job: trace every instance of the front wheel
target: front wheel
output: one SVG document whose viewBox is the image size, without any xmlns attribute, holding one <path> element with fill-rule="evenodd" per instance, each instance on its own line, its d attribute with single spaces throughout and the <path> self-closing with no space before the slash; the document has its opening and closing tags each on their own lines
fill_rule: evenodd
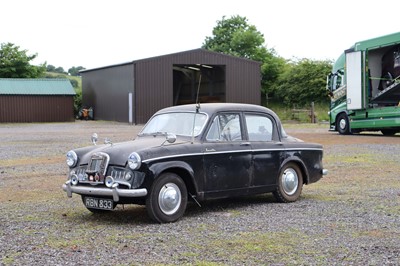
<svg viewBox="0 0 400 266">
<path fill-rule="evenodd" d="M 349 120 L 347 114 L 343 113 L 338 116 L 336 127 L 339 133 L 343 135 L 347 135 L 350 134 L 350 129 Z"/>
<path fill-rule="evenodd" d="M 185 211 L 187 203 L 187 191 L 186 186 L 183 180 L 177 175 L 173 173 L 164 173 L 154 182 L 150 190 L 150 192 L 146 200 L 146 207 L 149 217 L 155 221 L 161 223 L 175 222 L 182 217 Z"/>
<path fill-rule="evenodd" d="M 278 187 L 273 193 L 278 202 L 287 203 L 296 201 L 300 196 L 302 190 L 303 182 L 302 172 L 301 171 L 297 164 L 293 163 L 289 163 L 284 166 L 280 172 L 278 179 Z"/>
</svg>

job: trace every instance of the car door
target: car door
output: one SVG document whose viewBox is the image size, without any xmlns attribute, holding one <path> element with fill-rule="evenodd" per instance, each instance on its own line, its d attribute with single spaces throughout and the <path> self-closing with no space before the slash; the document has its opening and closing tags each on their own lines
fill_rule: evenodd
<svg viewBox="0 0 400 266">
<path fill-rule="evenodd" d="M 244 115 L 246 124 L 248 139 L 252 149 L 252 153 L 253 169 L 250 184 L 251 187 L 268 187 L 276 184 L 280 168 L 281 163 L 284 157 L 284 148 L 278 136 L 278 133 L 274 119 L 266 114 L 248 113 Z"/>
<path fill-rule="evenodd" d="M 219 113 L 214 118 L 206 136 L 204 143 L 203 153 L 205 180 L 205 191 L 207 196 L 211 198 L 216 197 L 238 195 L 250 185 L 251 167 L 251 148 L 248 141 L 244 141 L 243 127 L 240 113 Z"/>
</svg>

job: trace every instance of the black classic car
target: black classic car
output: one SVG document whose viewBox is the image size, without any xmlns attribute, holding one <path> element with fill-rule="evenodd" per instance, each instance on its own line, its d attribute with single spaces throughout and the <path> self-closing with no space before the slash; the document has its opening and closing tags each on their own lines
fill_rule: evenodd
<svg viewBox="0 0 400 266">
<path fill-rule="evenodd" d="M 278 202 L 294 202 L 299 198 L 303 185 L 316 182 L 328 172 L 322 166 L 323 148 L 320 144 L 307 143 L 286 134 L 277 115 L 269 109 L 257 105 L 222 103 L 209 103 L 205 104 L 175 106 L 163 109 L 154 114 L 134 140 L 121 143 L 96 145 L 97 135 L 93 136 L 93 146 L 72 150 L 67 153 L 68 179 L 62 188 L 70 198 L 73 193 L 81 195 L 84 204 L 91 212 L 100 212 L 114 209 L 117 204 L 145 204 L 149 217 L 159 223 L 174 222 L 183 216 L 189 200 L 198 203 L 204 200 L 258 194 L 272 192 Z"/>
</svg>

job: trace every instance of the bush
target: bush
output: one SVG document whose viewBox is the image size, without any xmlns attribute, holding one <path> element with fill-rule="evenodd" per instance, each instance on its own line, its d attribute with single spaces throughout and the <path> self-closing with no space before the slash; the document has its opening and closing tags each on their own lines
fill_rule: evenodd
<svg viewBox="0 0 400 266">
<path fill-rule="evenodd" d="M 82 106 L 82 90 L 76 90 L 76 95 L 74 97 L 74 116 L 77 117 Z"/>
</svg>

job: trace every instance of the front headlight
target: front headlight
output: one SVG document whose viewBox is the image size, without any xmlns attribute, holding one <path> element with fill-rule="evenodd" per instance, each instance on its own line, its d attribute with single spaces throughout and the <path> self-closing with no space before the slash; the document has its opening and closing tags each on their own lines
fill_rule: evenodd
<svg viewBox="0 0 400 266">
<path fill-rule="evenodd" d="M 128 167 L 132 170 L 136 170 L 140 168 L 141 164 L 141 159 L 139 155 L 135 152 L 134 152 L 130 154 L 128 158 Z"/>
<path fill-rule="evenodd" d="M 66 156 L 67 158 L 66 157 L 66 162 L 69 167 L 73 167 L 76 166 L 78 159 L 78 158 L 77 154 L 73 151 L 72 150 L 68 152 Z"/>
</svg>

